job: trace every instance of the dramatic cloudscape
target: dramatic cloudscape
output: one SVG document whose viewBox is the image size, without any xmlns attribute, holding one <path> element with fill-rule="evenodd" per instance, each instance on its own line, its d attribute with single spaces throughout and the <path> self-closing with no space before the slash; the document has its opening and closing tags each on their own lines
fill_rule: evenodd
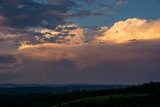
<svg viewBox="0 0 160 107">
<path fill-rule="evenodd" d="M 0 0 L 0 83 L 32 84 L 61 84 L 82 83 L 105 84 L 131 84 L 142 83 L 152 81 L 160 81 L 160 65 L 159 67 L 160 59 L 160 16 L 159 12 L 160 8 L 160 0 L 82 0 Z"/>
</svg>

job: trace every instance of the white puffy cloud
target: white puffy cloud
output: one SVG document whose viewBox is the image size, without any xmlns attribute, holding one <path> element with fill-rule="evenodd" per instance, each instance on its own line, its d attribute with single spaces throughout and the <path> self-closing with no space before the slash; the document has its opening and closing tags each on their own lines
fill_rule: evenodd
<svg viewBox="0 0 160 107">
<path fill-rule="evenodd" d="M 149 20 L 134 18 L 130 18 L 132 19 L 128 19 L 124 21 L 120 21 L 115 23 L 110 29 L 105 32 L 98 38 L 99 40 L 113 43 L 125 43 L 130 41 L 143 40 L 155 40 L 160 39 L 160 20 Z"/>
<path fill-rule="evenodd" d="M 104 26 L 104 27 L 93 29 L 95 28 L 84 28 L 74 24 L 62 25 L 58 26 L 55 30 L 41 28 L 40 30 L 36 30 L 34 31 L 40 33 L 44 36 L 37 38 L 41 41 L 45 41 L 45 43 L 49 41 L 51 41 L 51 43 L 61 43 L 76 44 L 90 42 L 109 42 L 115 44 L 123 43 L 127 43 L 133 41 L 138 41 L 155 40 L 160 39 L 160 20 L 148 20 L 135 18 L 131 18 L 126 20 L 117 22 L 111 27 L 109 28 Z M 47 39 L 46 41 L 44 40 Z"/>
</svg>

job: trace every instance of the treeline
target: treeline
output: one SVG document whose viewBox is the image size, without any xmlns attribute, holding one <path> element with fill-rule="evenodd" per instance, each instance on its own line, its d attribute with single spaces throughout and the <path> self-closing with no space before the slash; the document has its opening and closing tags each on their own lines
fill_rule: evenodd
<svg viewBox="0 0 160 107">
<path fill-rule="evenodd" d="M 82 91 L 78 91 L 59 93 L 56 94 L 52 93 L 44 93 L 23 95 L 16 95 L 0 94 L 0 107 L 37 107 L 50 107 L 53 105 L 61 105 L 62 103 L 70 101 L 84 98 L 88 98 L 92 97 L 109 95 L 124 94 L 122 95 L 131 94 L 147 94 L 151 95 L 149 99 L 148 98 L 149 102 L 151 99 L 156 99 L 155 101 L 157 102 L 160 98 L 160 82 L 150 82 L 152 83 L 147 83 L 142 85 L 132 86 L 126 87 L 128 88 L 120 89 L 114 89 L 104 90 L 88 91 L 84 90 Z M 145 96 L 144 101 L 147 101 L 146 97 Z"/>
</svg>

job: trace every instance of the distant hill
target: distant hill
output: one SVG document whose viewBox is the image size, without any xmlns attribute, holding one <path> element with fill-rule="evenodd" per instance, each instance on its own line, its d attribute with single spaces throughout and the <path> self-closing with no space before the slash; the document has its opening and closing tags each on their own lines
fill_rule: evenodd
<svg viewBox="0 0 160 107">
<path fill-rule="evenodd" d="M 108 89 L 116 89 L 128 87 L 125 85 L 104 85 L 88 84 L 74 84 L 58 85 L 41 85 L 37 84 L 25 85 L 7 84 L 0 84 L 0 94 L 4 94 L 17 95 L 23 95 L 37 93 L 61 93 L 66 92 L 81 91 L 85 90 L 86 91 L 103 90 Z"/>
</svg>

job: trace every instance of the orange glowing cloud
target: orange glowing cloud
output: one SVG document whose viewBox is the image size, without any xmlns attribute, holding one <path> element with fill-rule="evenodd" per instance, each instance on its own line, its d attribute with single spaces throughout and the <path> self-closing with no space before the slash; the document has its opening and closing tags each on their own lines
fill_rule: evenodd
<svg viewBox="0 0 160 107">
<path fill-rule="evenodd" d="M 76 67 L 80 68 L 80 69 L 95 65 L 99 63 L 106 62 L 112 62 L 127 61 L 131 61 L 145 59 L 149 58 L 154 56 L 155 58 L 157 56 L 156 52 L 149 51 L 150 49 L 154 50 L 154 47 L 156 47 L 160 45 L 158 42 L 157 42 L 151 41 L 153 42 L 143 42 L 142 44 L 136 45 L 135 44 L 130 46 L 122 45 L 114 45 L 105 43 L 101 43 L 97 44 L 98 43 L 84 44 L 79 44 L 75 45 L 67 44 L 52 44 L 54 43 L 46 44 L 32 45 L 28 45 L 19 51 L 19 54 L 21 54 L 21 56 L 26 58 L 29 59 L 41 61 L 55 61 L 68 60 L 74 63 Z"/>
<path fill-rule="evenodd" d="M 103 34 L 103 35 L 98 38 L 98 39 L 102 41 L 106 41 L 114 43 L 125 43 L 130 41 L 139 40 L 153 40 L 160 39 L 160 20 L 156 20 L 152 21 L 153 20 L 147 20 L 135 18 L 131 18 L 133 19 L 128 19 L 124 21 L 120 21 L 116 23 L 108 30 L 104 33 Z"/>
<path fill-rule="evenodd" d="M 87 34 L 86 36 L 84 33 L 86 30 L 79 28 L 69 31 L 70 34 L 75 34 L 74 38 L 73 36 L 64 37 L 63 40 L 68 42 L 56 43 L 50 43 L 30 44 L 26 43 L 28 42 L 23 42 L 21 46 L 19 48 L 19 53 L 24 57 L 30 58 L 35 60 L 50 61 L 60 61 L 65 59 L 66 60 L 72 61 L 77 67 L 82 68 L 95 65 L 95 64 L 107 61 L 111 62 L 113 61 L 117 62 L 118 61 L 129 61 L 143 59 L 157 56 L 156 52 L 154 53 L 151 52 L 150 49 L 155 49 L 154 47 L 160 46 L 159 42 L 160 36 L 160 20 L 150 21 L 134 18 L 133 19 L 129 19 L 125 21 L 121 21 L 116 23 L 109 29 L 106 27 L 102 28 L 96 32 L 104 32 L 103 35 L 99 36 L 93 36 L 90 40 L 90 42 L 85 42 Z M 132 45 L 130 41 L 134 41 L 137 40 L 144 41 L 142 42 L 138 42 L 139 45 L 133 44 Z M 139 54 L 139 53 L 143 53 L 144 54 Z"/>
</svg>

